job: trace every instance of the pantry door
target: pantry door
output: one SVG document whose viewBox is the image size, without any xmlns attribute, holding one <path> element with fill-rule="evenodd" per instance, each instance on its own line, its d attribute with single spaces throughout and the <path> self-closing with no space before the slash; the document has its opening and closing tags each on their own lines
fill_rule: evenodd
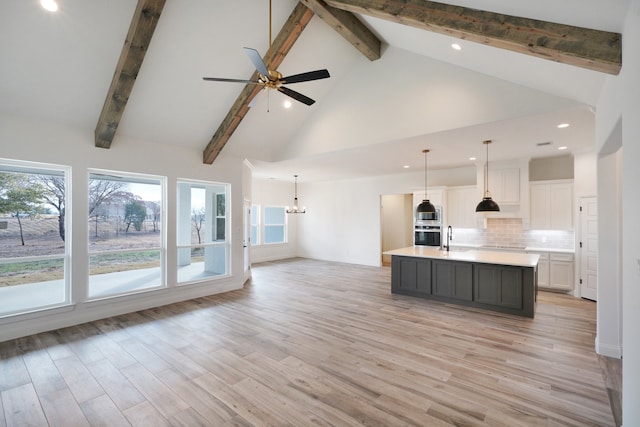
<svg viewBox="0 0 640 427">
<path fill-rule="evenodd" d="M 580 199 L 580 220 L 581 228 L 580 247 L 578 248 L 580 252 L 580 278 L 581 283 L 580 290 L 580 296 L 590 300 L 597 301 L 597 270 L 598 250 L 597 197 L 584 197 Z"/>
</svg>

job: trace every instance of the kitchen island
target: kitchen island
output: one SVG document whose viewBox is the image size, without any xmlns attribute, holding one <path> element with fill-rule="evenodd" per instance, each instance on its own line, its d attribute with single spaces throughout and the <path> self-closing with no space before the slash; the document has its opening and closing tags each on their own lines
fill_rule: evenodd
<svg viewBox="0 0 640 427">
<path fill-rule="evenodd" d="M 529 317 L 534 317 L 537 289 L 537 266 L 539 255 L 529 254 L 480 250 L 452 250 L 448 252 L 437 248 L 426 246 L 412 246 L 385 252 L 383 254 L 392 256 L 392 272 L 391 289 L 392 293 L 402 294 Z"/>
</svg>

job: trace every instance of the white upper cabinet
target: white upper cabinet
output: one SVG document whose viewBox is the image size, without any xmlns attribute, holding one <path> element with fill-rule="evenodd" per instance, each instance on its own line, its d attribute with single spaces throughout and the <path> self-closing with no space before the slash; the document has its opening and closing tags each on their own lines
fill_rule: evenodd
<svg viewBox="0 0 640 427">
<path fill-rule="evenodd" d="M 475 209 L 478 202 L 476 186 L 460 186 L 458 187 L 451 187 L 447 188 L 447 223 L 442 225 L 450 225 L 455 228 L 477 228 L 477 216 Z"/>
<path fill-rule="evenodd" d="M 520 204 L 520 167 L 506 167 L 502 168 L 494 167 L 490 167 L 488 173 L 488 188 L 494 200 L 499 204 Z"/>
<path fill-rule="evenodd" d="M 530 229 L 536 229 L 561 230 L 569 230 L 573 229 L 573 180 L 562 180 L 560 181 L 542 181 L 530 183 Z"/>
</svg>

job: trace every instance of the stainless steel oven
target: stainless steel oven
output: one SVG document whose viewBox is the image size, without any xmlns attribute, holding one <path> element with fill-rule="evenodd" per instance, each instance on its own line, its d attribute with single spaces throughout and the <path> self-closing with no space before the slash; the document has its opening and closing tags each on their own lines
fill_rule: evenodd
<svg viewBox="0 0 640 427">
<path fill-rule="evenodd" d="M 438 225 L 416 225 L 414 229 L 414 245 L 441 247 L 441 227 Z"/>
<path fill-rule="evenodd" d="M 436 212 L 431 214 L 416 214 L 416 217 L 414 225 L 414 245 L 441 247 L 441 221 L 442 209 L 439 205 L 435 207 Z"/>
</svg>

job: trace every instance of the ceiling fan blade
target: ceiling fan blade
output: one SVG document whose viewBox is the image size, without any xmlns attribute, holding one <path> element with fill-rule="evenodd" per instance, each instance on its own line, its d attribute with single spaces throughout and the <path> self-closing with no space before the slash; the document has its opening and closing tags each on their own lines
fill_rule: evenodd
<svg viewBox="0 0 640 427">
<path fill-rule="evenodd" d="M 315 100 L 312 99 L 304 95 L 292 90 L 281 86 L 276 89 L 280 92 L 296 100 L 309 106 L 315 103 Z"/>
<path fill-rule="evenodd" d="M 269 72 L 263 60 L 258 51 L 252 48 L 244 47 L 246 53 L 256 69 L 262 76 L 269 77 Z"/>
<path fill-rule="evenodd" d="M 261 82 L 249 80 L 237 79 L 222 78 L 208 77 L 203 77 L 203 80 L 208 81 L 232 82 L 238 83 L 253 84 L 261 84 Z"/>
<path fill-rule="evenodd" d="M 327 78 L 331 77 L 327 69 L 318 70 L 302 73 L 285 77 L 280 80 L 283 84 L 297 83 Z"/>
</svg>

